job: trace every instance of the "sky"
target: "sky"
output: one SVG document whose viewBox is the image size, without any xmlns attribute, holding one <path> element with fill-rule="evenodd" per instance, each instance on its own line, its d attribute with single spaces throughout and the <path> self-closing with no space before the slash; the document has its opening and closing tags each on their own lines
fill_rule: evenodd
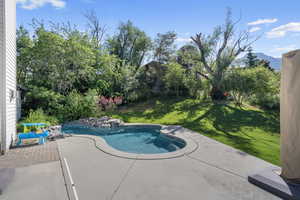
<svg viewBox="0 0 300 200">
<path fill-rule="evenodd" d="M 175 31 L 178 35 L 177 42 L 178 46 L 182 45 L 189 41 L 190 36 L 200 32 L 207 34 L 211 33 L 216 26 L 224 23 L 226 8 L 231 7 L 233 14 L 233 19 L 240 19 L 238 26 L 238 30 L 249 30 L 253 37 L 260 36 L 260 39 L 253 44 L 253 48 L 255 52 L 261 52 L 279 58 L 282 54 L 295 49 L 300 48 L 300 0 L 198 0 L 17 0 L 17 21 L 18 25 L 29 26 L 33 18 L 39 19 L 45 22 L 51 21 L 56 22 L 70 22 L 77 25 L 79 29 L 84 30 L 87 26 L 83 14 L 90 10 L 94 10 L 103 23 L 107 26 L 109 35 L 115 33 L 117 27 L 120 23 L 128 20 L 132 21 L 134 25 L 146 32 L 149 36 L 154 37 L 158 33 L 163 33 L 169 31 Z"/>
</svg>

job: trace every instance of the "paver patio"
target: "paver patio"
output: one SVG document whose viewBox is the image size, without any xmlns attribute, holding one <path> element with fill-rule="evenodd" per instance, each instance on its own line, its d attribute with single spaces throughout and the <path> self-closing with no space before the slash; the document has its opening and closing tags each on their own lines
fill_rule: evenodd
<svg viewBox="0 0 300 200">
<path fill-rule="evenodd" d="M 56 199 L 63 200 L 67 200 L 68 198 L 61 166 L 56 142 L 50 142 L 43 145 L 38 145 L 21 148 L 12 149 L 5 155 L 0 157 L 0 200 L 52 200 Z"/>
</svg>

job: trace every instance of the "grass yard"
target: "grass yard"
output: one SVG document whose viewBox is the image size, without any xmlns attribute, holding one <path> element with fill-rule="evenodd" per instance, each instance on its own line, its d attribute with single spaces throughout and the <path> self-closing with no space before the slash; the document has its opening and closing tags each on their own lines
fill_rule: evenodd
<svg viewBox="0 0 300 200">
<path fill-rule="evenodd" d="M 107 115 L 122 119 L 126 122 L 137 123 L 156 123 L 168 125 L 175 124 L 180 125 L 200 133 L 216 140 L 234 147 L 255 156 L 277 165 L 280 165 L 279 156 L 280 147 L 279 146 L 279 133 L 280 129 L 279 122 L 279 114 L 274 112 L 269 112 L 248 106 L 241 108 L 232 105 L 214 104 L 210 102 L 202 102 L 197 100 L 187 99 L 172 99 L 168 100 L 158 99 L 126 106 L 116 111 L 107 113 Z"/>
</svg>

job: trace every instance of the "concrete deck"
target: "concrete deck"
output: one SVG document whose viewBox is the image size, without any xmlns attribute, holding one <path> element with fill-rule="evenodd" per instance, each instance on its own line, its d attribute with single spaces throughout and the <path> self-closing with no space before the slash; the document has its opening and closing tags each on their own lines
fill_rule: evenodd
<svg viewBox="0 0 300 200">
<path fill-rule="evenodd" d="M 181 133 L 197 142 L 199 146 L 197 150 L 189 154 L 185 154 L 177 158 L 157 160 L 144 160 L 126 159 L 110 155 L 96 148 L 94 141 L 88 138 L 72 137 L 57 141 L 61 152 L 62 157 L 67 159 L 77 192 L 80 200 L 84 199 L 123 200 L 141 200 L 164 199 L 180 200 L 184 199 L 195 200 L 203 199 L 224 200 L 236 199 L 251 200 L 271 200 L 279 198 L 249 183 L 247 180 L 248 174 L 253 174 L 265 168 L 274 167 L 273 165 L 228 146 L 220 143 L 187 129 L 180 129 Z"/>
<path fill-rule="evenodd" d="M 25 200 L 53 200 L 57 199 L 62 200 L 67 200 L 68 198 L 67 192 L 63 175 L 56 142 L 49 142 L 44 145 L 36 145 L 12 149 L 5 155 L 0 157 L 0 200 L 16 200 L 20 199 Z"/>
<path fill-rule="evenodd" d="M 15 168 L 10 168 L 9 171 L 12 176 L 7 185 L 3 188 L 2 195 L 0 195 L 0 200 L 57 200 L 68 200 L 68 198 L 64 181 L 62 174 L 61 166 L 59 161 L 45 163 L 33 165 L 25 167 Z M 6 175 L 8 172 L 6 170 Z"/>
</svg>

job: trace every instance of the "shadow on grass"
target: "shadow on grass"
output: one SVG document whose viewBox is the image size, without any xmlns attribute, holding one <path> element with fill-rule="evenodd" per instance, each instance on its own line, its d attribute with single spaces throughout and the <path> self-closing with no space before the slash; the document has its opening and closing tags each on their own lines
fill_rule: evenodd
<svg viewBox="0 0 300 200">
<path fill-rule="evenodd" d="M 183 100 L 181 99 L 174 99 L 168 100 L 159 99 L 155 100 L 147 101 L 146 103 L 142 103 L 129 109 L 125 108 L 121 108 L 119 111 L 110 113 L 108 114 L 115 114 L 119 116 L 126 122 L 130 121 L 130 118 L 143 118 L 151 120 L 155 120 L 159 119 L 163 117 L 167 114 L 175 110 L 175 105 Z"/>
<path fill-rule="evenodd" d="M 263 134 L 275 134 L 279 133 L 279 118 L 277 113 L 273 112 L 268 112 L 253 109 L 236 107 L 228 104 L 214 104 L 210 102 L 202 102 L 194 100 L 170 99 L 168 100 L 153 100 L 149 102 L 145 102 L 139 105 L 131 106 L 118 112 L 110 113 L 116 115 L 121 118 L 126 122 L 132 122 L 132 119 L 139 119 L 141 123 L 144 120 L 148 122 L 160 123 L 160 119 L 174 111 L 174 115 L 169 116 L 172 123 L 168 123 L 166 119 L 164 119 L 164 124 L 174 124 L 181 125 L 192 130 L 196 131 L 225 143 L 229 144 L 241 150 L 249 153 L 258 156 L 263 152 L 257 150 L 256 142 L 263 143 L 267 146 L 269 137 L 259 137 L 261 132 L 266 132 Z M 260 129 L 257 133 L 255 129 Z"/>
<path fill-rule="evenodd" d="M 257 133 L 253 133 L 255 128 L 259 128 L 265 132 L 269 132 L 270 134 L 279 133 L 279 119 L 276 114 L 263 112 L 264 111 L 255 110 L 243 109 L 228 105 L 216 104 L 210 104 L 204 113 L 200 116 L 193 120 L 187 119 L 181 120 L 181 124 L 186 127 L 223 142 L 225 143 L 229 143 L 236 148 L 249 153 L 256 156 L 260 156 L 262 152 L 257 149 L 255 142 L 268 144 L 262 139 L 258 137 Z M 195 112 L 194 110 L 191 110 L 188 116 L 193 117 Z M 211 124 L 213 128 L 207 129 L 207 123 Z M 246 127 L 250 130 L 248 132 L 242 129 Z"/>
<path fill-rule="evenodd" d="M 143 106 L 130 107 L 130 109 L 123 109 L 109 113 L 111 115 L 117 115 L 125 121 L 130 121 L 130 118 L 140 118 L 158 120 L 168 114 L 175 111 L 178 113 L 186 113 L 186 117 L 179 121 L 181 125 L 188 123 L 194 124 L 195 126 L 199 126 L 199 122 L 204 119 L 211 121 L 215 129 L 224 133 L 233 132 L 240 132 L 242 127 L 248 127 L 259 128 L 267 132 L 274 133 L 279 133 L 279 118 L 277 113 L 251 109 L 244 109 L 225 104 L 214 104 L 207 102 L 202 103 L 198 101 L 184 101 L 176 99 L 177 100 L 164 100 L 163 102 L 159 100 L 148 102 Z"/>
</svg>

